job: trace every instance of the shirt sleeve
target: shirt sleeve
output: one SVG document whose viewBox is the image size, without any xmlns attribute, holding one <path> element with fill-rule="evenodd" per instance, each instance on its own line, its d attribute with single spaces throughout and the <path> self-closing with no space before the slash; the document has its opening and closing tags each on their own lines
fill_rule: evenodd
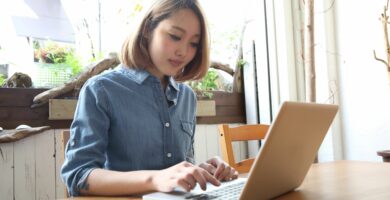
<svg viewBox="0 0 390 200">
<path fill-rule="evenodd" d="M 192 130 L 193 134 L 192 135 L 191 142 L 191 146 L 189 151 L 187 151 L 186 157 L 186 161 L 191 163 L 194 164 L 195 164 L 194 151 L 194 142 L 196 127 L 196 112 L 195 112 L 197 108 L 196 109 L 197 103 L 196 95 L 194 93 L 193 95 L 193 107 L 194 109 L 193 114 L 194 112 L 193 116 L 192 125 L 193 123 Z"/>
<path fill-rule="evenodd" d="M 195 164 L 194 153 L 194 141 L 195 129 L 196 125 L 196 121 L 195 119 L 194 124 L 192 129 L 193 133 L 191 140 L 191 144 L 190 149 L 188 152 L 187 150 L 186 161 L 191 163 L 194 164 Z M 195 118 L 196 120 L 196 117 Z"/>
<path fill-rule="evenodd" d="M 61 176 L 67 187 L 70 196 L 76 196 L 80 195 L 80 189 L 88 190 L 87 178 L 91 171 L 96 168 L 103 168 L 106 159 L 105 154 L 108 141 L 108 131 L 110 122 L 108 112 L 107 96 L 104 91 L 104 87 L 99 83 L 98 79 L 90 79 L 81 90 L 74 118 L 70 129 L 71 133 L 65 152 L 65 159 L 61 171 Z"/>
</svg>

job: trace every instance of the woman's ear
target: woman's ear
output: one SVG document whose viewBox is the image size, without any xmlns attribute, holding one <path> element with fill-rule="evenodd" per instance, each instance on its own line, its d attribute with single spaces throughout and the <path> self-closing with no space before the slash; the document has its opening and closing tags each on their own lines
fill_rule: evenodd
<svg viewBox="0 0 390 200">
<path fill-rule="evenodd" d="M 145 39 L 149 39 L 150 35 L 149 37 L 149 32 L 145 27 L 142 33 L 142 35 Z"/>
<path fill-rule="evenodd" d="M 150 37 L 151 33 L 150 28 L 150 22 L 147 22 L 144 26 L 142 30 L 142 32 L 143 38 L 148 39 L 150 39 L 151 35 Z"/>
</svg>

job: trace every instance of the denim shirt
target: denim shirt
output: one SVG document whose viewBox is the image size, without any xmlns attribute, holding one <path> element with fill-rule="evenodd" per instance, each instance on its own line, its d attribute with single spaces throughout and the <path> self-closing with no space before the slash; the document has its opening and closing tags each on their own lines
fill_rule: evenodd
<svg viewBox="0 0 390 200">
<path fill-rule="evenodd" d="M 155 170 L 167 168 L 185 160 L 194 163 L 194 152 L 193 148 L 195 125 L 196 95 L 186 84 L 177 83 L 170 76 L 166 91 L 163 90 L 159 79 L 144 70 L 136 70 L 120 65 L 116 69 L 89 79 L 81 89 L 75 115 L 70 129 L 71 133 L 69 141 L 66 147 L 66 154 L 64 163 L 61 170 L 61 176 L 66 185 L 71 196 L 78 196 L 81 189 L 88 189 L 86 181 L 91 171 L 96 168 L 101 168 L 118 171 Z"/>
</svg>

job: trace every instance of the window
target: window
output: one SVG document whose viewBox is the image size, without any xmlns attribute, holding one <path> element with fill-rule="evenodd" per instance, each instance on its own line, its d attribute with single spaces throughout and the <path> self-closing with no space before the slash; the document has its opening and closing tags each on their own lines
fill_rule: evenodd
<svg viewBox="0 0 390 200">
<path fill-rule="evenodd" d="M 73 56 L 72 63 L 77 61 L 78 65 L 85 66 L 93 60 L 98 59 L 112 51 L 119 52 L 123 42 L 142 12 L 149 7 L 151 0 L 108 0 L 54 1 L 33 0 L 29 1 L 19 1 L 11 6 L 0 2 L 0 6 L 9 7 L 4 19 L 0 21 L 0 26 L 8 31 L 0 35 L 0 66 L 8 66 L 8 75 L 4 71 L 5 76 L 11 75 L 15 72 L 24 72 L 31 76 L 35 87 L 53 87 L 59 85 L 79 71 L 79 67 L 72 67 L 55 72 L 47 72 L 36 67 L 42 68 L 46 67 L 59 68 L 65 64 L 68 55 Z M 209 22 L 211 38 L 211 59 L 229 66 L 234 69 L 237 63 L 240 39 L 246 21 L 250 20 L 251 16 L 249 0 L 242 1 L 206 0 L 200 0 Z M 222 82 L 230 84 L 231 89 L 232 76 L 218 70 L 218 77 L 224 78 Z M 83 12 L 74 12 L 76 8 L 84 7 Z M 49 77 L 61 79 L 54 83 Z"/>
</svg>

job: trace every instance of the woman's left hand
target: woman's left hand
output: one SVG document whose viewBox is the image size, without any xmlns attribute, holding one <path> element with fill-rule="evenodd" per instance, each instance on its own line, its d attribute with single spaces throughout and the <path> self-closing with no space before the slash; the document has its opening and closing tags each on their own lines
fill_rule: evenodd
<svg viewBox="0 0 390 200">
<path fill-rule="evenodd" d="M 217 179 L 221 181 L 229 181 L 235 179 L 237 179 L 238 175 L 238 173 L 234 168 L 230 166 L 224 161 L 220 158 L 216 156 L 210 159 L 205 162 L 200 164 L 199 167 L 200 167 L 206 170 L 211 174 Z"/>
</svg>

